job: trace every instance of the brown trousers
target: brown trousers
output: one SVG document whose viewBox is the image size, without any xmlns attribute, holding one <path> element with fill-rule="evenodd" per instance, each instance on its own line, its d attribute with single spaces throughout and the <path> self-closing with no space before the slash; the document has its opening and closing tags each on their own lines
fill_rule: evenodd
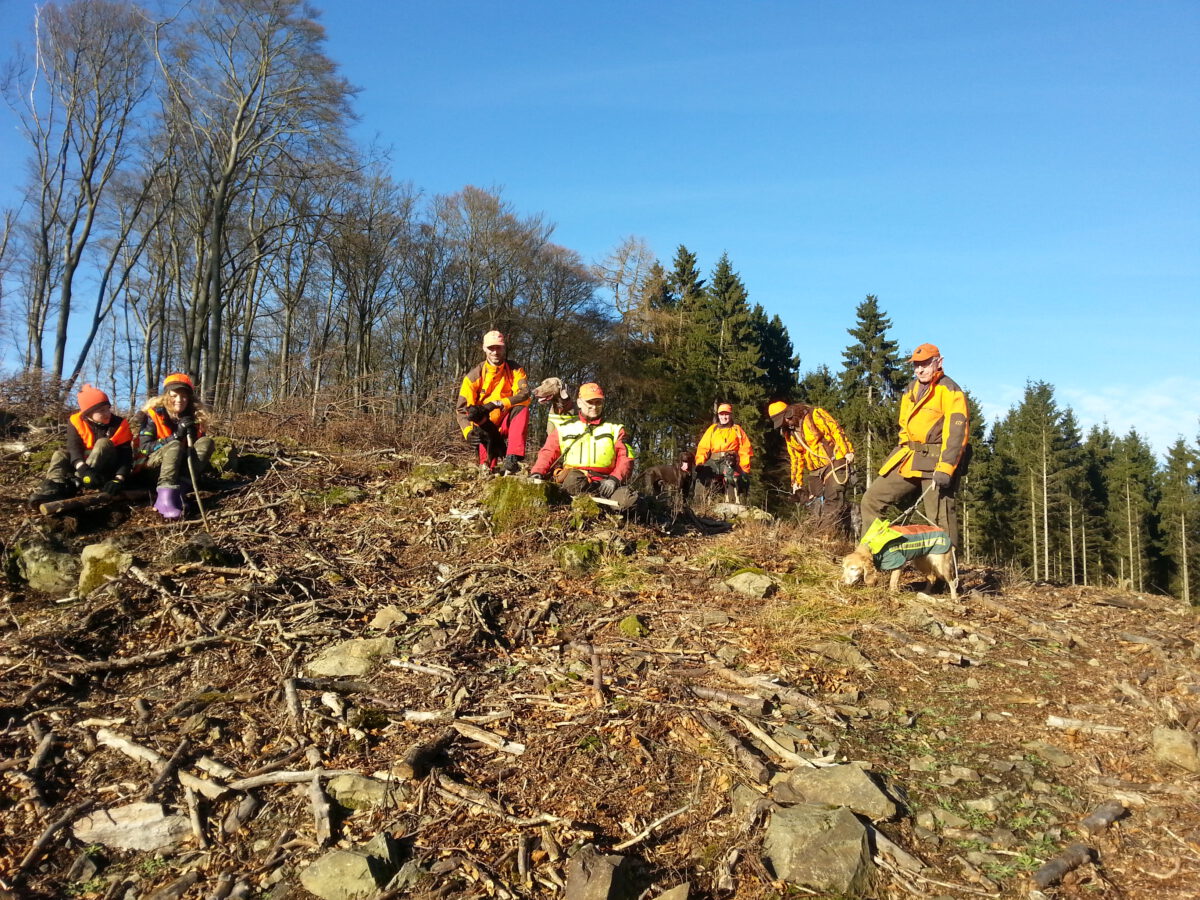
<svg viewBox="0 0 1200 900">
<path fill-rule="evenodd" d="M 835 472 L 831 472 L 829 465 L 807 472 L 804 477 L 805 500 L 815 532 L 833 538 L 851 538 L 850 506 L 846 498 L 849 476 L 849 467 L 843 462 Z M 839 483 L 838 479 L 846 479 L 846 483 Z"/>
<path fill-rule="evenodd" d="M 930 478 L 907 478 L 900 475 L 900 469 L 898 465 L 885 475 L 876 478 L 867 490 L 861 501 L 862 526 L 864 533 L 875 519 L 883 517 L 889 505 L 900 511 L 907 509 L 923 492 L 923 507 L 925 515 L 940 528 L 946 531 L 953 546 L 958 547 L 958 530 L 957 507 L 955 495 L 956 480 L 947 488 L 939 489 Z"/>
</svg>

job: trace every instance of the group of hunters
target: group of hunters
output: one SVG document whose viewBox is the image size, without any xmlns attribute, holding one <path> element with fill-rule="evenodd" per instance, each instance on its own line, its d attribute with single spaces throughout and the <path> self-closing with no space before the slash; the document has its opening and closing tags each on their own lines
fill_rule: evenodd
<svg viewBox="0 0 1200 900">
<path fill-rule="evenodd" d="M 569 495 L 589 494 L 610 500 L 620 511 L 632 510 L 639 498 L 630 483 L 636 455 L 621 424 L 605 420 L 605 391 L 596 383 L 582 384 L 574 398 L 556 378 L 531 391 L 524 367 L 508 359 L 506 337 L 499 331 L 488 331 L 483 340 L 484 359 L 464 376 L 456 401 L 456 417 L 464 438 L 474 447 L 479 465 L 488 472 L 516 476 L 524 460 L 532 396 L 549 407 L 546 439 L 528 471 L 532 480 L 554 479 Z M 36 504 L 70 497 L 90 487 L 116 496 L 134 475 L 156 482 L 155 509 L 167 520 L 184 516 L 183 493 L 205 475 L 213 449 L 208 408 L 195 397 L 193 381 L 184 373 L 167 376 L 160 395 L 148 400 L 130 422 L 114 413 L 108 395 L 88 384 L 78 394 L 79 411 L 70 417 L 65 449 L 54 453 L 48 473 L 30 500 Z M 962 389 L 944 374 L 939 348 L 929 343 L 918 346 L 911 356 L 916 376 L 901 397 L 898 443 L 860 500 L 864 527 L 884 515 L 888 506 L 904 507 L 923 500 L 925 515 L 957 544 L 956 488 L 965 460 L 968 437 L 968 405 Z M 852 527 L 847 492 L 855 448 L 830 412 L 810 404 L 774 401 L 766 409 L 773 427 L 782 434 L 789 462 L 791 493 L 813 511 L 816 527 L 828 534 L 848 536 Z M 721 486 L 736 500 L 747 491 L 754 452 L 745 430 L 733 420 L 733 406 L 723 402 L 716 407 L 716 419 L 699 440 L 694 453 L 695 480 L 706 487 Z"/>
</svg>

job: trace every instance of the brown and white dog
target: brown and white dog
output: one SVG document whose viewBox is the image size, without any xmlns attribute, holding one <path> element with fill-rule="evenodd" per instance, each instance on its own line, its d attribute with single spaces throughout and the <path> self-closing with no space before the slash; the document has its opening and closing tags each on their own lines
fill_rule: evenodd
<svg viewBox="0 0 1200 900">
<path fill-rule="evenodd" d="M 854 551 L 844 557 L 842 561 L 842 583 L 847 585 L 865 584 L 873 587 L 878 584 L 880 572 L 876 567 L 871 550 L 864 544 L 858 544 Z M 931 588 L 940 581 L 948 585 L 952 599 L 957 599 L 958 580 L 955 576 L 952 552 L 916 556 L 908 561 L 929 580 Z M 901 573 L 904 566 L 890 570 L 889 592 L 894 593 L 898 590 Z"/>
</svg>

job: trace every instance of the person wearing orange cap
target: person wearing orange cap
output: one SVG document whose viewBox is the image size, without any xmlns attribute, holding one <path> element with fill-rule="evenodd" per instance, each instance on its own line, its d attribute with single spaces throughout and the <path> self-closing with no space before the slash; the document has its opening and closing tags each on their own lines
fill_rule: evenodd
<svg viewBox="0 0 1200 900">
<path fill-rule="evenodd" d="M 109 397 L 101 390 L 86 383 L 77 395 L 78 412 L 70 416 L 65 450 L 59 449 L 53 454 L 46 477 L 30 497 L 30 502 L 35 505 L 74 496 L 81 488 L 95 488 L 114 497 L 121 489 L 132 468 L 132 434 L 129 423 L 123 418 L 114 414 Z"/>
<path fill-rule="evenodd" d="M 156 474 L 157 489 L 154 507 L 165 519 L 180 519 L 183 515 L 182 486 L 190 482 L 189 453 L 198 476 L 206 470 L 214 448 L 213 439 L 205 433 L 211 423 L 211 415 L 206 406 L 195 398 L 192 379 L 184 373 L 175 373 L 165 377 L 162 394 L 147 401 L 134 419 L 136 446 L 135 468 Z"/>
<path fill-rule="evenodd" d="M 914 350 L 911 359 L 916 375 L 902 396 L 899 417 L 899 444 L 879 469 L 879 477 L 872 482 L 861 501 L 862 525 L 864 531 L 891 506 L 904 507 L 919 497 L 924 498 L 925 515 L 949 535 L 952 545 L 958 546 L 958 527 L 955 493 L 968 454 L 969 416 L 966 396 L 962 389 L 943 372 L 943 359 L 936 345 L 923 343 Z"/>
<path fill-rule="evenodd" d="M 501 472 L 505 475 L 517 474 L 526 451 L 525 445 L 529 419 L 530 391 L 525 369 L 507 358 L 507 342 L 504 333 L 494 330 L 486 333 L 483 340 L 485 359 L 464 376 L 456 402 L 456 417 L 465 439 L 477 449 L 478 461 L 489 472 L 493 472 L 502 456 Z"/>
<path fill-rule="evenodd" d="M 558 425 L 548 436 L 531 470 L 532 479 L 539 482 L 558 470 L 561 474 L 555 477 L 569 495 L 593 494 L 613 500 L 621 511 L 632 509 L 638 500 L 638 494 L 625 485 L 631 474 L 636 453 L 627 441 L 623 425 L 604 421 L 605 394 L 598 384 L 588 383 L 580 386 L 576 406 L 579 415 L 574 421 Z"/>
<path fill-rule="evenodd" d="M 733 409 L 731 403 L 723 402 L 717 406 L 715 423 L 709 426 L 700 440 L 695 451 L 696 477 L 706 488 L 723 480 L 727 500 L 738 502 L 740 493 L 744 494 L 748 489 L 749 475 L 753 453 L 749 437 L 740 425 L 733 422 Z"/>
<path fill-rule="evenodd" d="M 838 422 L 826 409 L 803 403 L 786 404 L 780 400 L 769 405 L 768 411 L 773 427 L 782 433 L 790 464 L 792 493 L 808 506 L 815 517 L 816 530 L 837 537 L 851 536 L 850 506 L 846 498 L 847 487 L 851 480 L 851 465 L 854 459 L 854 447 Z"/>
</svg>

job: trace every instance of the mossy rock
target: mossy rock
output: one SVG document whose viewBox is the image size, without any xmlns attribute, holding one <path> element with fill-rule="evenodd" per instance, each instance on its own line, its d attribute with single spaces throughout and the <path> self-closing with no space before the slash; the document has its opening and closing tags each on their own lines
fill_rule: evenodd
<svg viewBox="0 0 1200 900">
<path fill-rule="evenodd" d="M 213 438 L 214 448 L 210 460 L 210 465 L 219 475 L 233 474 L 238 472 L 239 454 L 236 446 L 230 437 L 218 436 Z"/>
<path fill-rule="evenodd" d="M 81 555 L 81 570 L 78 582 L 78 594 L 84 598 L 97 588 L 107 583 L 110 577 L 114 577 L 127 570 L 133 563 L 133 556 L 119 547 L 112 540 L 85 546 Z"/>
<path fill-rule="evenodd" d="M 430 496 L 437 492 L 448 490 L 452 487 L 452 483 L 413 474 L 393 486 L 389 493 L 393 498 L 402 499 L 420 498 Z"/>
<path fill-rule="evenodd" d="M 599 519 L 601 515 L 601 509 L 591 496 L 584 494 L 572 498 L 570 521 L 572 527 L 580 530 Z"/>
<path fill-rule="evenodd" d="M 644 637 L 649 634 L 649 629 L 641 620 L 637 615 L 631 615 L 621 620 L 618 627 L 622 634 L 630 638 L 639 638 Z"/>
<path fill-rule="evenodd" d="M 41 538 L 33 538 L 14 547 L 20 577 L 34 590 L 50 594 L 66 594 L 76 587 L 81 567 L 79 558 L 56 544 Z"/>
<path fill-rule="evenodd" d="M 49 468 L 51 459 L 56 450 L 64 448 L 53 441 L 50 445 L 23 454 L 22 459 L 30 474 L 45 475 Z"/>
<path fill-rule="evenodd" d="M 474 480 L 476 474 L 473 468 L 467 469 L 448 462 L 439 463 L 424 463 L 414 466 L 408 478 L 421 479 L 450 486 L 455 484 Z"/>
<path fill-rule="evenodd" d="M 577 542 L 572 542 L 559 545 L 552 550 L 552 557 L 557 565 L 566 573 L 574 575 L 582 575 L 598 567 L 603 553 L 603 543 L 593 540 Z"/>
<path fill-rule="evenodd" d="M 342 507 L 361 501 L 365 495 L 364 491 L 358 487 L 341 485 L 335 485 L 323 493 L 309 495 L 318 504 L 327 509 Z"/>
<path fill-rule="evenodd" d="M 551 482 L 538 482 L 517 478 L 507 477 L 492 480 L 487 494 L 482 503 L 490 513 L 494 531 L 499 532 L 511 531 L 543 519 L 550 506 L 564 502 L 566 497 L 561 488 Z"/>
<path fill-rule="evenodd" d="M 170 566 L 195 563 L 219 567 L 239 567 L 245 563 L 239 552 L 228 551 L 220 547 L 212 536 L 206 532 L 198 532 L 183 544 L 162 558 L 161 563 L 166 566 Z"/>
<path fill-rule="evenodd" d="M 264 454 L 239 452 L 236 457 L 236 464 L 233 470 L 238 474 L 256 477 L 260 477 L 266 475 L 274 465 L 274 457 Z"/>
</svg>

